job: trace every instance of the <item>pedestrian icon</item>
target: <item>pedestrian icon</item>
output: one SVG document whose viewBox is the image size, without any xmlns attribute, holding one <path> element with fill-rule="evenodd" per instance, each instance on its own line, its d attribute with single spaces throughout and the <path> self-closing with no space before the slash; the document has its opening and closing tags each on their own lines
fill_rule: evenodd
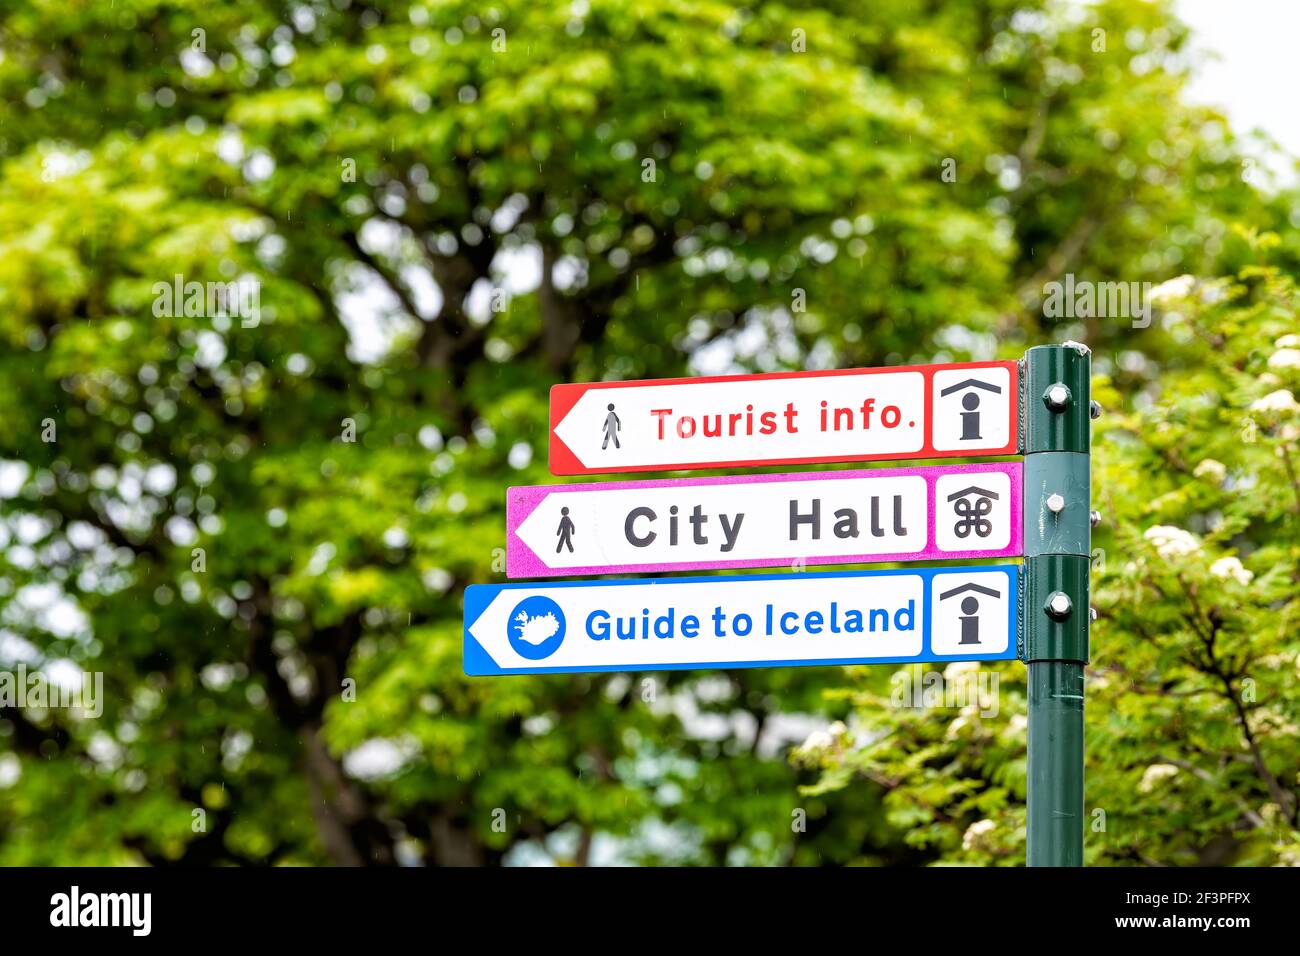
<svg viewBox="0 0 1300 956">
<path fill-rule="evenodd" d="M 572 536 L 576 529 L 574 522 L 569 516 L 570 509 L 566 506 L 561 509 L 561 520 L 557 529 L 559 540 L 556 547 L 556 554 L 560 553 L 566 545 L 571 554 L 574 550 Z"/>
<path fill-rule="evenodd" d="M 981 428 L 980 397 L 977 388 L 1001 395 L 1001 387 L 976 379 L 967 379 L 940 390 L 940 396 L 945 397 L 954 393 L 965 391 L 960 402 L 964 410 L 960 413 L 961 425 L 960 441 L 982 441 Z"/>
<path fill-rule="evenodd" d="M 979 618 L 978 613 L 980 605 L 977 597 L 970 595 L 961 600 L 960 635 L 959 645 L 975 645 L 981 643 L 979 636 Z M 1000 599 L 1001 593 L 994 589 L 975 584 L 969 583 L 940 594 L 940 601 L 971 591 Z"/>
<path fill-rule="evenodd" d="M 606 449 L 612 439 L 616 449 L 621 447 L 616 433 L 621 429 L 621 423 L 615 411 L 615 405 L 611 403 L 607 405 L 607 414 L 604 425 L 604 439 L 602 443 L 602 450 Z"/>
<path fill-rule="evenodd" d="M 991 514 L 994 501 L 999 499 L 999 495 L 995 492 L 975 486 L 971 486 L 948 495 L 946 500 L 953 503 L 953 511 L 959 518 L 952 528 L 957 537 L 963 539 L 968 537 L 973 530 L 978 538 L 987 538 L 993 533 L 993 522 L 987 516 Z M 974 501 L 968 500 L 968 496 L 975 496 Z"/>
</svg>

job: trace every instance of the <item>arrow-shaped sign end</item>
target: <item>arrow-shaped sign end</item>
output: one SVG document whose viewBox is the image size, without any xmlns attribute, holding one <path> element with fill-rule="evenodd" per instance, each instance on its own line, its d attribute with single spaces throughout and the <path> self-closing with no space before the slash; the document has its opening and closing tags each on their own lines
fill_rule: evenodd
<svg viewBox="0 0 1300 956">
<path fill-rule="evenodd" d="M 588 470 L 569 447 L 559 438 L 557 431 L 560 425 L 585 392 L 587 386 L 568 384 L 558 384 L 551 388 L 550 395 L 549 466 L 552 474 L 559 476 L 584 474 Z"/>
<path fill-rule="evenodd" d="M 463 663 L 464 673 L 468 676 L 491 676 L 506 673 L 497 664 L 471 633 L 471 629 L 490 605 L 501 589 L 494 585 L 470 585 L 465 589 L 463 627 Z"/>
<path fill-rule="evenodd" d="M 521 534 L 527 521 L 551 494 L 547 486 L 521 486 L 509 488 L 507 499 L 507 533 L 506 566 L 507 577 L 513 579 L 547 575 L 551 570 L 539 551 Z"/>
<path fill-rule="evenodd" d="M 508 672 L 501 669 L 466 629 L 464 636 L 463 659 L 464 673 L 468 676 L 498 676 Z"/>
</svg>

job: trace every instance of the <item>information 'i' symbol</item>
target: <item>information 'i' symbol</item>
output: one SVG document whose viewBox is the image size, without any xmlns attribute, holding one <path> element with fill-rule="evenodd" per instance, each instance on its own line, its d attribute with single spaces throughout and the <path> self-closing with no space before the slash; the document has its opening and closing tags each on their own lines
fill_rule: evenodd
<svg viewBox="0 0 1300 956">
<path fill-rule="evenodd" d="M 617 435 L 617 433 L 621 428 L 621 423 L 615 411 L 615 406 L 612 402 L 607 405 L 607 414 L 604 424 L 604 439 L 602 443 L 602 450 L 606 449 L 612 439 L 615 449 L 621 448 Z"/>
<path fill-rule="evenodd" d="M 977 379 L 968 379 L 941 390 L 940 396 L 944 397 L 957 392 L 965 392 L 961 400 L 963 410 L 960 414 L 961 422 L 961 441 L 982 440 L 980 432 L 980 408 L 981 398 L 977 389 L 999 394 L 1003 391 L 1000 387 Z"/>
<path fill-rule="evenodd" d="M 962 613 L 959 619 L 961 623 L 959 644 L 964 645 L 980 644 L 979 633 L 979 600 L 973 593 L 963 598 L 959 606 Z M 1000 597 L 1000 591 L 974 584 L 967 584 L 941 594 L 940 601 L 947 599 L 966 592 L 977 592 L 995 598 Z"/>
<path fill-rule="evenodd" d="M 979 601 L 972 596 L 968 596 L 961 602 L 962 618 L 962 632 L 961 643 L 979 643 L 978 636 L 978 619 L 977 614 L 979 607 Z"/>
<path fill-rule="evenodd" d="M 977 410 L 980 403 L 978 392 L 971 391 L 962 397 L 962 406 L 964 410 L 962 414 L 962 440 L 979 439 L 979 414 Z"/>
</svg>

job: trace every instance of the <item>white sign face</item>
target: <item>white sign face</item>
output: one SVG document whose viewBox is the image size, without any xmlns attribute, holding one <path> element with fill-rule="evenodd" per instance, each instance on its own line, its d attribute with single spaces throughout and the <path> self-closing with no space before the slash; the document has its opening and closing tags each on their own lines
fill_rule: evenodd
<svg viewBox="0 0 1300 956">
<path fill-rule="evenodd" d="M 807 574 L 507 585 L 476 585 L 466 589 L 464 667 L 469 675 L 962 660 L 1011 660 L 1016 653 L 1017 566 L 984 566 Z"/>
<path fill-rule="evenodd" d="M 1015 362 L 893 368 L 562 385 L 551 390 L 551 469 L 558 475 L 752 465 L 1012 454 L 1017 448 Z"/>
<path fill-rule="evenodd" d="M 509 488 L 507 570 L 510 578 L 664 570 L 687 570 L 929 560 L 937 558 L 1004 557 L 1019 553 L 1021 463 L 1008 463 L 874 470 Z"/>
</svg>

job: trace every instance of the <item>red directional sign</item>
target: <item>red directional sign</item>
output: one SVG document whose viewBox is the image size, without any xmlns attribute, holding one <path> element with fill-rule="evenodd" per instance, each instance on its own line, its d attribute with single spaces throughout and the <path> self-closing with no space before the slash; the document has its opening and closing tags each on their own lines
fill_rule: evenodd
<svg viewBox="0 0 1300 956">
<path fill-rule="evenodd" d="M 1017 454 L 1017 363 L 993 362 L 557 385 L 552 388 L 550 406 L 550 468 L 557 475 L 660 471 L 705 468 Z"/>
</svg>

